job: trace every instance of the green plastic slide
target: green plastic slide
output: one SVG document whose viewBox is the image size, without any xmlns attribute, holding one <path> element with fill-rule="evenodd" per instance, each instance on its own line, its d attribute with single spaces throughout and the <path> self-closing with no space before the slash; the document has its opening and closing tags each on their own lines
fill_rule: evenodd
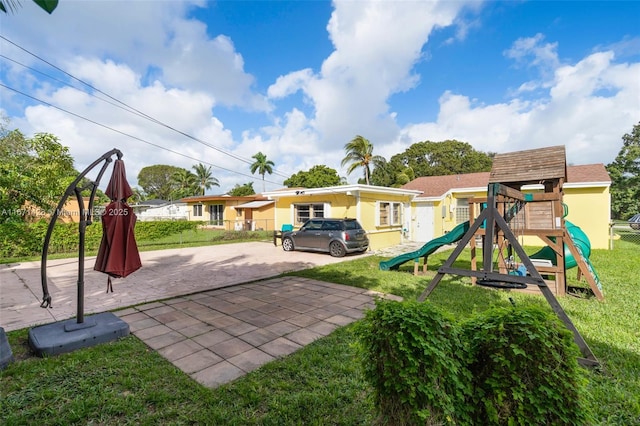
<svg viewBox="0 0 640 426">
<path fill-rule="evenodd" d="M 379 262 L 379 269 L 384 271 L 391 270 L 397 270 L 401 264 L 405 263 L 411 260 L 416 260 L 422 257 L 427 256 L 435 252 L 439 248 L 445 245 L 453 244 L 461 239 L 469 229 L 469 222 L 468 221 L 458 225 L 445 235 L 434 239 L 428 242 L 418 250 L 400 255 L 389 260 Z"/>
<path fill-rule="evenodd" d="M 585 259 L 589 259 L 591 252 L 591 244 L 589 239 L 582 229 L 570 222 L 565 220 L 565 226 L 569 235 L 578 249 L 582 254 Z M 555 266 L 556 262 L 556 253 L 551 247 L 545 246 L 541 250 L 529 256 L 532 260 L 537 259 L 550 260 Z M 566 244 L 565 243 L 564 248 L 565 268 L 570 269 L 577 266 L 577 262 Z"/>
</svg>

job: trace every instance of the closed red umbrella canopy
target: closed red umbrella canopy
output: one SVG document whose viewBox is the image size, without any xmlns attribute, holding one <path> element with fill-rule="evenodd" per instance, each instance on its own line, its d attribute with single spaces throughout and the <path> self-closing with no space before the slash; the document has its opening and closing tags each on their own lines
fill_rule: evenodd
<svg viewBox="0 0 640 426">
<path fill-rule="evenodd" d="M 119 278 L 125 277 L 137 270 L 142 266 L 135 238 L 134 230 L 136 218 L 132 208 L 125 201 L 132 195 L 132 191 L 126 179 L 124 163 L 121 159 L 116 159 L 114 165 L 113 172 L 105 193 L 112 200 L 106 207 L 102 216 L 103 234 L 94 269 L 109 275 L 109 287 L 111 277 Z"/>
</svg>

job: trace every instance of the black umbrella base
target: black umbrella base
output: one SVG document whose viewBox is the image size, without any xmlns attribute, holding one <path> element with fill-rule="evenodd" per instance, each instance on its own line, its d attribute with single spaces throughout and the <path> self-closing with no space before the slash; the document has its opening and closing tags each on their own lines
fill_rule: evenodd
<svg viewBox="0 0 640 426">
<path fill-rule="evenodd" d="M 14 359 L 11 348 L 8 341 L 4 328 L 0 327 L 0 370 L 4 369 L 7 366 L 11 363 Z"/>
<path fill-rule="evenodd" d="M 36 327 L 29 330 L 28 341 L 31 348 L 38 356 L 55 355 L 70 352 L 75 350 L 113 341 L 130 334 L 129 325 L 110 312 L 106 312 L 86 317 L 82 323 L 78 323 L 76 318 Z"/>
</svg>

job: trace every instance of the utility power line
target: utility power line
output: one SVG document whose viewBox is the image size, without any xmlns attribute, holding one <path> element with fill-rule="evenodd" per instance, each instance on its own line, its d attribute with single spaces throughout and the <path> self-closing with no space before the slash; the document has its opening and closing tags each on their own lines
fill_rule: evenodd
<svg viewBox="0 0 640 426">
<path fill-rule="evenodd" d="M 4 55 L 0 56 L 16 64 L 29 69 L 68 87 L 74 88 L 111 105 L 143 118 L 177 133 L 223 154 L 250 165 L 253 164 L 253 161 L 218 147 L 171 126 L 137 109 L 99 89 L 55 65 L 34 53 L 19 45 L 0 34 L 0 38 L 35 58 L 85 86 L 105 96 L 114 102 L 106 100 L 95 95 L 94 93 L 78 88 L 38 70 L 34 69 Z M 275 169 L 274 174 L 286 178 L 290 177 L 276 170 Z M 229 170 L 218 166 L 212 165 L 224 170 Z"/>
</svg>

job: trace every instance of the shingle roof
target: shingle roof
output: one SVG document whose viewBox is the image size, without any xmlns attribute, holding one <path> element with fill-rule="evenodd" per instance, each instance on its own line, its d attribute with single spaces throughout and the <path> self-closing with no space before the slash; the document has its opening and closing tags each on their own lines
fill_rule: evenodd
<svg viewBox="0 0 640 426">
<path fill-rule="evenodd" d="M 455 175 L 435 176 L 419 177 L 401 187 L 404 189 L 419 190 L 424 192 L 419 196 L 424 197 L 435 197 L 443 195 L 448 191 L 454 188 L 476 188 L 487 187 L 490 173 L 488 172 L 480 172 L 478 173 L 461 174 Z"/>
<path fill-rule="evenodd" d="M 402 186 L 403 189 L 419 190 L 423 192 L 419 197 L 438 197 L 442 196 L 451 190 L 468 190 L 487 187 L 490 179 L 490 172 L 481 172 L 477 173 L 473 173 L 453 175 L 420 177 Z M 600 183 L 609 184 L 611 180 L 603 164 L 596 164 L 573 166 L 567 166 L 567 183 L 571 184 L 588 183 Z"/>
<path fill-rule="evenodd" d="M 590 182 L 604 182 L 611 183 L 611 179 L 606 169 L 602 163 L 597 164 L 570 166 L 567 167 L 567 182 L 573 183 Z"/>
</svg>

